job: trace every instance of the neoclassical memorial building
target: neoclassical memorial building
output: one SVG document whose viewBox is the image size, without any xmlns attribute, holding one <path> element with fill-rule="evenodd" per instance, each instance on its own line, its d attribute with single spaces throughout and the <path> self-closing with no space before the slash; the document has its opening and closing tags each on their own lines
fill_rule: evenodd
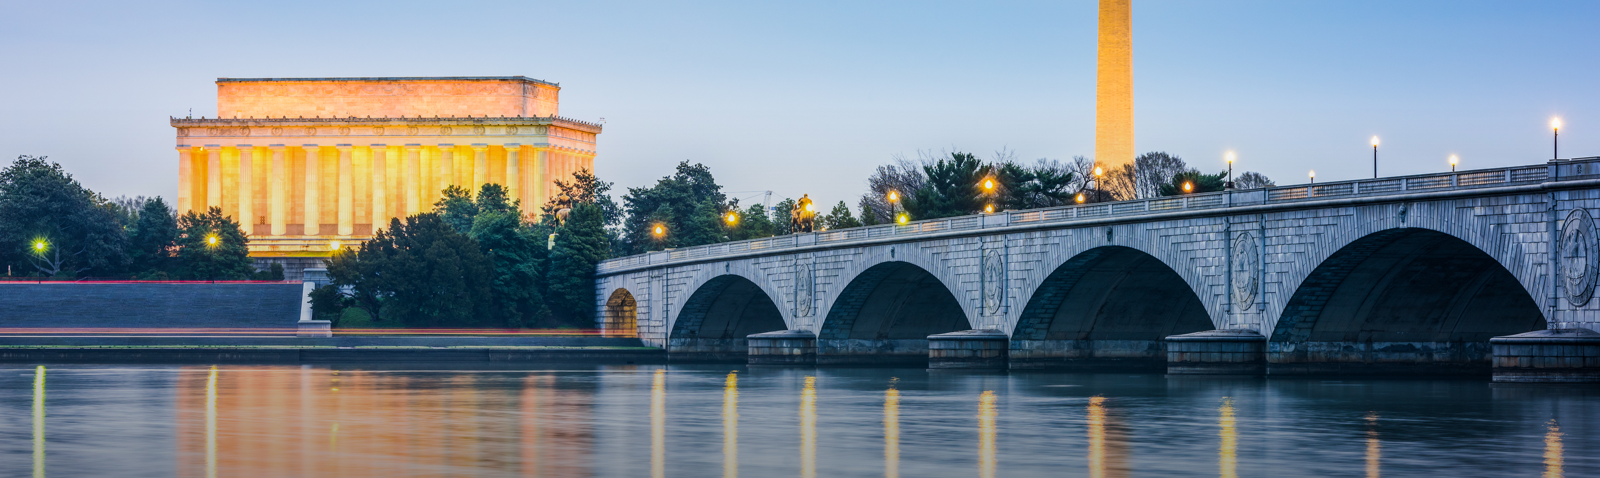
<svg viewBox="0 0 1600 478">
<path fill-rule="evenodd" d="M 599 124 L 559 117 L 559 84 L 517 76 L 507 77 L 264 78 L 220 78 L 216 81 L 219 118 L 172 118 L 178 156 L 179 191 L 176 206 L 180 213 L 218 207 L 238 220 L 251 237 L 250 252 L 259 261 L 283 261 L 298 272 L 294 258 L 324 257 L 341 244 L 364 241 L 392 219 L 430 210 L 444 188 L 455 184 L 475 192 L 485 183 L 503 184 L 529 215 L 554 195 L 553 180 L 569 180 L 578 169 L 593 169 Z"/>
</svg>

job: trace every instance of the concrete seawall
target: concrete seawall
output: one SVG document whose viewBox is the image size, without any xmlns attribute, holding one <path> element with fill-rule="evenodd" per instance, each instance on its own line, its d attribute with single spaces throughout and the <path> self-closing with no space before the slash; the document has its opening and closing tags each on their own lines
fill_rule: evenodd
<svg viewBox="0 0 1600 478">
<path fill-rule="evenodd" d="M 0 328 L 257 328 L 294 329 L 299 318 L 302 296 L 302 283 L 94 283 L 56 282 L 30 283 L 0 282 Z"/>
</svg>

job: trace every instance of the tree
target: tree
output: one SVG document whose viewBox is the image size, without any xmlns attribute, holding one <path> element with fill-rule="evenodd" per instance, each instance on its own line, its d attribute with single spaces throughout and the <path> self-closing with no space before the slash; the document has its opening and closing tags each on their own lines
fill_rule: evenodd
<svg viewBox="0 0 1600 478">
<path fill-rule="evenodd" d="M 1225 184 L 1226 172 L 1208 175 L 1201 173 L 1197 170 L 1190 170 L 1176 174 L 1171 178 L 1169 183 L 1161 185 L 1158 192 L 1160 196 L 1170 196 L 1208 192 L 1223 191 Z M 1184 184 L 1192 185 L 1192 191 L 1184 191 Z"/>
<path fill-rule="evenodd" d="M 373 275 L 352 280 L 375 280 L 374 291 L 393 302 L 389 315 L 411 327 L 450 326 L 474 326 L 479 324 L 485 306 L 490 303 L 492 266 L 475 241 L 466 235 L 459 233 L 436 213 L 426 213 L 408 217 L 403 224 L 399 219 L 392 219 L 388 229 L 380 230 L 373 239 L 362 245 L 362 254 L 355 256 L 362 259 L 369 251 L 382 258 Z"/>
<path fill-rule="evenodd" d="M 1248 171 L 1239 175 L 1235 181 L 1235 187 L 1239 189 L 1251 189 L 1269 187 L 1275 186 L 1275 183 L 1263 174 L 1256 172 Z"/>
<path fill-rule="evenodd" d="M 479 244 L 493 271 L 490 287 L 490 303 L 484 308 L 492 324 L 519 329 L 534 323 L 547 314 L 541 290 L 541 283 L 545 260 L 545 242 L 520 220 L 519 214 L 512 210 L 497 210 L 487 209 L 476 216 L 469 236 Z M 480 199 L 491 197 L 486 186 Z"/>
<path fill-rule="evenodd" d="M 1163 186 L 1173 184 L 1173 177 L 1191 170 L 1180 156 L 1157 151 L 1142 154 L 1135 159 L 1136 181 L 1136 198 L 1148 198 L 1162 196 L 1161 190 Z"/>
<path fill-rule="evenodd" d="M 314 320 L 326 320 L 330 322 L 330 327 L 338 327 L 340 319 L 350 303 L 349 299 L 342 294 L 338 285 L 331 284 L 315 288 L 309 295 Z"/>
<path fill-rule="evenodd" d="M 872 176 L 868 177 L 868 192 L 859 199 L 858 206 L 863 212 L 862 220 L 868 224 L 883 223 L 894 223 L 895 212 L 904 211 L 905 197 L 921 189 L 926 180 L 922 172 L 922 165 L 902 157 L 896 157 L 893 164 L 879 166 Z M 892 190 L 899 197 L 899 201 L 891 203 L 887 197 Z M 933 162 L 937 157 L 925 157 L 923 162 Z M 932 154 L 919 151 L 920 156 Z M 873 212 L 869 217 L 867 211 Z"/>
<path fill-rule="evenodd" d="M 785 198 L 776 204 L 770 217 L 773 227 L 773 235 L 778 236 L 791 234 L 791 211 L 795 208 L 797 201 L 791 198 Z"/>
<path fill-rule="evenodd" d="M 609 194 L 614 183 L 601 181 L 585 167 L 574 173 L 572 181 L 565 181 L 558 179 L 553 183 L 561 195 L 566 195 L 572 203 L 593 203 L 600 207 L 605 219 L 605 225 L 609 228 L 621 224 L 624 214 L 623 210 Z M 550 217 L 558 208 L 556 204 L 557 194 L 542 207 L 545 217 Z"/>
<path fill-rule="evenodd" d="M 47 276 L 77 276 L 87 273 L 107 275 L 120 273 L 130 262 L 125 249 L 127 238 L 113 206 L 97 194 L 83 187 L 57 164 L 47 162 L 45 157 L 19 156 L 17 160 L 0 173 L 0 261 L 24 270 L 28 266 Z"/>
<path fill-rule="evenodd" d="M 330 298 L 324 301 L 330 307 L 337 303 L 339 314 L 347 306 L 352 305 L 365 311 L 373 321 L 381 320 L 386 295 L 381 289 L 380 275 L 382 270 L 387 268 L 386 259 L 392 256 L 392 251 L 383 250 L 393 243 L 370 241 L 358 246 L 347 247 L 337 250 L 325 263 L 333 283 L 323 288 L 330 288 L 331 292 L 324 293 L 337 295 L 339 301 L 335 302 Z M 312 296 L 313 308 L 317 307 L 317 296 Z M 344 289 L 349 289 L 350 293 L 345 293 Z"/>
<path fill-rule="evenodd" d="M 862 223 L 853 216 L 851 211 L 844 201 L 840 201 L 827 215 L 820 218 L 820 221 L 823 225 L 827 230 L 861 227 Z"/>
<path fill-rule="evenodd" d="M 730 240 L 744 240 L 771 237 L 774 235 L 774 222 L 761 204 L 754 204 L 740 213 L 738 223 L 727 227 Z"/>
<path fill-rule="evenodd" d="M 142 203 L 141 207 L 132 215 L 136 218 L 129 235 L 129 253 L 131 261 L 130 269 L 136 277 L 149 280 L 159 280 L 169 278 L 178 274 L 179 264 L 177 257 L 180 232 L 175 214 L 159 196 Z M 279 273 L 281 281 L 281 265 L 279 265 Z"/>
<path fill-rule="evenodd" d="M 478 207 L 469 190 L 456 185 L 452 185 L 441 191 L 441 197 L 434 205 L 434 210 L 444 222 L 454 228 L 458 233 L 465 234 L 471 230 L 473 219 L 479 211 Z"/>
<path fill-rule="evenodd" d="M 559 323 L 580 328 L 593 328 L 596 301 L 595 274 L 598 263 L 606 258 L 607 245 L 602 210 L 592 203 L 580 203 L 573 208 L 566 223 L 557 233 L 555 248 L 550 253 L 550 263 L 548 279 L 549 298 L 547 302 L 552 313 Z"/>
<path fill-rule="evenodd" d="M 655 185 L 647 188 L 631 188 L 623 198 L 627 215 L 620 239 L 628 244 L 625 250 L 631 253 L 640 253 L 667 247 L 682 247 L 713 243 L 723 240 L 720 235 L 691 233 L 704 230 L 703 225 L 720 219 L 722 212 L 737 207 L 721 191 L 708 168 L 699 164 L 690 165 L 687 160 L 678 164 L 673 175 L 661 178 Z M 664 226 L 668 232 L 668 238 L 658 238 L 652 233 L 656 225 Z"/>
<path fill-rule="evenodd" d="M 926 182 L 904 201 L 905 210 L 915 219 L 932 219 L 972 214 L 982 210 L 978 183 L 982 174 L 982 163 L 974 154 L 954 151 L 950 156 L 922 166 Z"/>
<path fill-rule="evenodd" d="M 224 216 L 220 207 L 212 207 L 203 213 L 189 212 L 178 218 L 178 246 L 179 277 L 190 280 L 248 280 L 255 271 L 248 256 L 247 239 L 238 223 L 228 216 Z"/>
</svg>

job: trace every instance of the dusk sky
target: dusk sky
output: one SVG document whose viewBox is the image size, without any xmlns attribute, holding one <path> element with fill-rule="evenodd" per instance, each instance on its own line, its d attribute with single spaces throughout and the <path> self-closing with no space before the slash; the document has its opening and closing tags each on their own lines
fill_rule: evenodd
<svg viewBox="0 0 1600 478">
<path fill-rule="evenodd" d="M 1097 2 L 722 2 L 29 2 L 8 4 L 0 20 L 7 39 L 0 43 L 0 155 L 48 155 L 89 187 L 108 195 L 176 196 L 177 158 L 169 116 L 215 116 L 216 77 L 525 76 L 561 83 L 561 115 L 606 124 L 598 142 L 597 171 L 617 192 L 651 184 L 682 160 L 707 164 L 725 188 L 747 205 L 767 189 L 778 199 L 809 193 L 820 203 L 856 202 L 873 167 L 922 150 L 965 150 L 987 157 L 1006 147 L 1025 160 L 1093 155 Z M 1562 117 L 1561 157 L 1600 156 L 1600 36 L 1593 33 L 1600 2 L 1133 1 L 1133 46 L 1137 150 L 1173 152 L 1204 171 L 1222 171 L 1224 151 L 1238 152 L 1237 171 L 1259 170 L 1281 184 L 1300 183 L 1315 168 L 1319 182 L 1371 177 L 1370 136 L 1381 136 L 1380 173 L 1385 176 L 1448 170 L 1447 156 L 1458 154 L 1464 169 L 1538 163 L 1551 157 L 1550 118 Z"/>
</svg>

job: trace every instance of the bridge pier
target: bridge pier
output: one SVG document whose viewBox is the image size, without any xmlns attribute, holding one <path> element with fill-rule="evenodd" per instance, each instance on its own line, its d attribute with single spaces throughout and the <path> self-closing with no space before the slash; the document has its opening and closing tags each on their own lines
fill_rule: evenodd
<svg viewBox="0 0 1600 478">
<path fill-rule="evenodd" d="M 1010 339 L 1003 331 L 986 329 L 984 330 L 968 330 L 928 336 L 928 367 L 934 369 L 1006 369 L 1007 359 Z"/>
<path fill-rule="evenodd" d="M 1218 375 L 1260 375 L 1266 372 L 1266 337 L 1253 330 L 1213 330 L 1167 337 L 1167 374 Z"/>
<path fill-rule="evenodd" d="M 1584 328 L 1552 329 L 1492 338 L 1490 342 L 1494 352 L 1493 365 L 1493 382 L 1538 382 L 1553 383 L 1600 382 L 1600 333 Z"/>
<path fill-rule="evenodd" d="M 810 331 L 804 330 L 784 330 L 749 335 L 746 340 L 748 344 L 748 365 L 789 365 L 810 366 L 816 364 L 816 335 Z"/>
<path fill-rule="evenodd" d="M 928 339 L 817 339 L 817 340 L 816 364 L 821 365 L 921 366 L 925 366 L 929 361 Z"/>
<path fill-rule="evenodd" d="M 741 363 L 747 361 L 748 349 L 745 338 L 673 338 L 668 341 L 667 352 L 668 362 L 687 363 L 713 363 L 730 362 Z"/>
</svg>

